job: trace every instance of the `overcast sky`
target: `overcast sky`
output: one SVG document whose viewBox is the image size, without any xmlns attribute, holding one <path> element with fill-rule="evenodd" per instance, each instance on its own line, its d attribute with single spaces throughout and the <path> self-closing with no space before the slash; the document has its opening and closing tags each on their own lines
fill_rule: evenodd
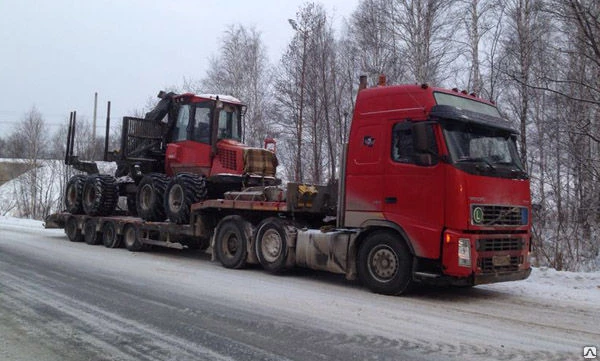
<svg viewBox="0 0 600 361">
<path fill-rule="evenodd" d="M 106 116 L 106 101 L 112 101 L 112 122 L 144 106 L 150 96 L 155 96 L 160 89 L 172 85 L 182 85 L 183 78 L 200 79 L 205 74 L 209 58 L 218 54 L 219 40 L 228 25 L 239 24 L 256 27 L 261 33 L 272 63 L 278 62 L 294 32 L 287 20 L 294 17 L 304 0 L 241 0 L 218 1 L 206 0 L 130 0 L 114 1 L 20 0 L 16 1 L 0 0 L 0 137 L 4 137 L 33 105 L 42 113 L 52 132 L 58 129 L 58 124 L 67 124 L 70 111 L 74 110 L 92 120 L 94 91 L 99 93 L 98 123 L 104 124 Z M 321 0 L 339 31 L 343 21 L 357 6 L 359 0 Z"/>
</svg>

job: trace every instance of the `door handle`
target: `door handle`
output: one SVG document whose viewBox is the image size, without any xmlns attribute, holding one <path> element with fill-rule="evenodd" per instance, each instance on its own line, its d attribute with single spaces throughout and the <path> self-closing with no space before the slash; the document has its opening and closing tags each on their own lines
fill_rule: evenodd
<svg viewBox="0 0 600 361">
<path fill-rule="evenodd" d="M 397 203 L 397 198 L 395 197 L 386 197 L 385 199 L 385 203 L 388 204 L 393 204 Z"/>
</svg>

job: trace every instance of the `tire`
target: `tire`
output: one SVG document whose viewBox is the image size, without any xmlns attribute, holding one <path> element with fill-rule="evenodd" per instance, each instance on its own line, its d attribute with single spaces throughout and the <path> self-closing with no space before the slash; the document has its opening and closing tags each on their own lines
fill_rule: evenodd
<svg viewBox="0 0 600 361">
<path fill-rule="evenodd" d="M 106 221 L 102 226 L 102 242 L 106 248 L 116 248 L 120 247 L 122 240 L 122 236 L 117 233 L 116 224 L 111 221 Z"/>
<path fill-rule="evenodd" d="M 139 239 L 139 232 L 135 225 L 131 224 L 126 224 L 123 230 L 123 241 L 125 246 L 128 250 L 132 252 L 136 252 L 140 251 L 144 249 L 144 245 Z"/>
<path fill-rule="evenodd" d="M 94 219 L 87 219 L 84 223 L 83 230 L 85 243 L 92 245 L 98 245 L 102 240 L 101 235 L 97 231 L 97 221 Z"/>
<path fill-rule="evenodd" d="M 136 201 L 137 212 L 138 216 L 147 221 L 164 221 L 166 217 L 164 206 L 164 196 L 166 187 L 170 179 L 166 175 L 158 173 L 151 173 L 144 176 L 138 185 L 135 201 Z"/>
<path fill-rule="evenodd" d="M 80 229 L 78 227 L 78 222 L 76 217 L 69 217 L 66 222 L 65 224 L 65 228 L 64 229 L 66 234 L 70 241 L 75 242 L 82 242 L 83 240 L 83 236 Z"/>
<path fill-rule="evenodd" d="M 255 249 L 258 260 L 264 269 L 272 273 L 280 273 L 286 268 L 286 264 L 288 252 L 288 236 L 286 231 L 284 222 L 278 218 L 268 218 L 259 225 L 256 235 Z"/>
<path fill-rule="evenodd" d="M 215 249 L 216 257 L 225 268 L 236 269 L 243 268 L 246 264 L 248 253 L 247 251 L 248 237 L 245 231 L 245 223 L 241 217 L 232 216 L 234 217 L 226 217 L 220 222 L 215 239 Z"/>
<path fill-rule="evenodd" d="M 407 246 L 402 239 L 394 233 L 387 231 L 375 231 L 366 238 L 360 247 L 358 253 L 358 264 L 357 266 L 359 279 L 373 292 L 388 295 L 398 295 L 409 290 L 412 283 L 412 256 Z"/>
<path fill-rule="evenodd" d="M 206 199 L 207 189 L 205 178 L 196 174 L 182 173 L 171 179 L 166 189 L 164 207 L 166 212 L 166 216 L 173 222 L 179 224 L 186 224 L 190 222 L 190 217 L 191 205 Z"/>
<path fill-rule="evenodd" d="M 109 175 L 92 175 L 87 178 L 83 190 L 82 203 L 85 214 L 92 216 L 107 216 L 112 214 L 117 204 L 119 195 L 118 188 L 115 178 Z"/>
<path fill-rule="evenodd" d="M 86 177 L 85 175 L 76 175 L 71 177 L 66 186 L 65 197 L 65 207 L 67 212 L 73 214 L 84 214 L 82 202 L 83 188 L 85 183 Z"/>
</svg>

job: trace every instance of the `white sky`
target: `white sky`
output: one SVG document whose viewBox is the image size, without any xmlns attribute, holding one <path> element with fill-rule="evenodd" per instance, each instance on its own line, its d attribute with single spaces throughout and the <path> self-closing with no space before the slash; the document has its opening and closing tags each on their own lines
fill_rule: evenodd
<svg viewBox="0 0 600 361">
<path fill-rule="evenodd" d="M 106 101 L 112 102 L 111 121 L 120 123 L 120 118 L 145 105 L 149 97 L 155 96 L 160 89 L 172 85 L 181 85 L 183 78 L 198 79 L 204 76 L 208 65 L 208 59 L 218 54 L 219 40 L 228 25 L 239 24 L 256 27 L 261 33 L 272 63 L 277 63 L 294 33 L 287 20 L 294 17 L 304 0 L 236 0 L 224 1 L 202 0 L 129 0 L 115 1 L 22 0 L 16 1 L 0 0 L 0 138 L 12 131 L 15 124 L 34 105 L 42 113 L 52 132 L 56 131 L 59 124 L 66 124 L 71 110 L 92 120 L 94 92 L 99 92 L 98 131 L 102 133 L 106 115 Z M 356 9 L 359 0 L 321 0 L 329 15 L 333 17 L 336 28 L 340 29 L 343 19 Z"/>
</svg>

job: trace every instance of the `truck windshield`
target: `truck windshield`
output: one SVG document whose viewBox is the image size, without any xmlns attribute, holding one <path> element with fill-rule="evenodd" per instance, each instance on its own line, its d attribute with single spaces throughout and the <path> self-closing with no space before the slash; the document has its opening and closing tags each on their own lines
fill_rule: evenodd
<svg viewBox="0 0 600 361">
<path fill-rule="evenodd" d="M 489 127 L 479 126 L 462 123 L 442 124 L 444 134 L 452 162 L 456 167 L 469 173 L 507 178 L 516 178 L 523 179 L 527 177 L 518 154 L 514 135 L 506 131 Z"/>
<path fill-rule="evenodd" d="M 239 108 L 235 106 L 226 104 L 219 114 L 218 129 L 218 139 L 231 139 L 241 141 L 240 112 Z"/>
</svg>

